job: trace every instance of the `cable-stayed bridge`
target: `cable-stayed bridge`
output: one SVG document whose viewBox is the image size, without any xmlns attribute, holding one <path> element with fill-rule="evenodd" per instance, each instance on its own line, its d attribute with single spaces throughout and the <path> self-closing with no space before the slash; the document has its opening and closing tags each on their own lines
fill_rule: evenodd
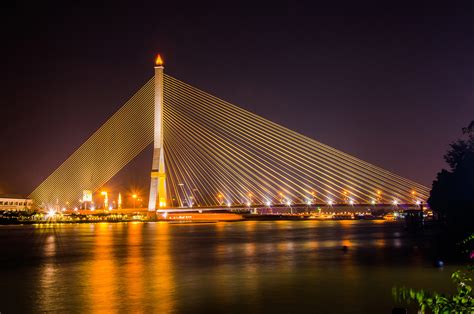
<svg viewBox="0 0 474 314">
<path fill-rule="evenodd" d="M 62 164 L 29 195 L 39 204 L 52 204 L 78 201 L 82 196 L 83 190 L 97 191 L 150 144 L 154 145 L 151 177 L 149 209 L 190 206 L 217 207 L 257 204 L 304 204 L 308 203 L 335 204 L 413 204 L 423 202 L 428 198 L 429 188 L 314 140 L 223 100 L 164 73 L 161 57 L 155 65 L 155 76 L 142 86 L 135 94 Z"/>
</svg>

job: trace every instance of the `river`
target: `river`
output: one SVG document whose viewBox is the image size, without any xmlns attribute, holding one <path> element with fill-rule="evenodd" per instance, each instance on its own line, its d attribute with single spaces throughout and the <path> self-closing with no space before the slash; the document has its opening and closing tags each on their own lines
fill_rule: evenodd
<svg viewBox="0 0 474 314">
<path fill-rule="evenodd" d="M 392 286 L 401 285 L 445 291 L 451 287 L 450 275 L 457 265 L 447 265 L 442 270 L 432 266 L 434 255 L 429 233 L 410 235 L 400 223 L 383 221 L 245 221 L 202 224 L 136 223 L 61 224 L 16 226 L 0 226 L 0 313 L 41 312 L 125 312 L 188 313 L 390 313 L 394 303 L 391 293 Z"/>
</svg>

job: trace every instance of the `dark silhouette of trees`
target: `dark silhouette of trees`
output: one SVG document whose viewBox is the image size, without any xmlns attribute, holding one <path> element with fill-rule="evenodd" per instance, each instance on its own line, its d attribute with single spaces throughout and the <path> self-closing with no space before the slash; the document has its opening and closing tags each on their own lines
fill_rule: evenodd
<svg viewBox="0 0 474 314">
<path fill-rule="evenodd" d="M 444 157 L 446 161 L 450 166 L 450 170 L 443 169 L 437 174 L 437 178 L 433 182 L 432 188 L 428 202 L 431 208 L 446 224 L 449 229 L 462 233 L 472 233 L 474 230 L 474 120 L 468 126 L 462 129 L 463 137 L 450 144 L 450 148 Z"/>
</svg>

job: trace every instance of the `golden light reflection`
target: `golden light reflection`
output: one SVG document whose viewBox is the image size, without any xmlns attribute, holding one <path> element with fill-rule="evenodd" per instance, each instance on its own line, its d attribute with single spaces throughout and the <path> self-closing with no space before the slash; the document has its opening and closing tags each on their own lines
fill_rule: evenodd
<svg viewBox="0 0 474 314">
<path fill-rule="evenodd" d="M 143 267 L 144 269 L 142 254 L 141 256 L 142 234 L 143 223 L 129 223 L 127 226 L 127 243 L 128 251 L 125 270 L 126 274 L 127 290 L 127 302 L 134 304 L 134 303 L 139 304 L 143 297 Z"/>
<path fill-rule="evenodd" d="M 290 241 L 285 241 L 287 242 L 278 242 L 277 245 L 277 249 L 282 253 L 286 253 L 293 250 L 294 248 L 294 243 Z"/>
<path fill-rule="evenodd" d="M 350 247 L 354 245 L 353 244 L 350 240 L 346 239 L 344 239 L 343 238 L 342 243 L 343 248 L 344 246 L 348 248 L 348 249 L 352 248 Z"/>
<path fill-rule="evenodd" d="M 258 222 L 256 221 L 248 221 L 246 222 L 245 223 L 245 228 L 247 232 L 251 232 L 255 231 L 256 227 Z"/>
<path fill-rule="evenodd" d="M 319 242 L 315 240 L 313 241 L 306 241 L 304 247 L 310 250 L 312 250 L 317 249 L 319 246 Z"/>
<path fill-rule="evenodd" d="M 256 247 L 255 243 L 245 243 L 244 246 L 244 250 L 246 257 L 254 257 L 256 252 Z"/>
<path fill-rule="evenodd" d="M 243 270 L 244 279 L 242 283 L 242 288 L 249 293 L 246 301 L 252 304 L 258 298 L 256 294 L 259 290 L 259 267 L 256 260 L 258 251 L 257 246 L 254 242 L 244 244 L 244 250 L 246 257 L 246 259 Z"/>
<path fill-rule="evenodd" d="M 381 247 L 385 247 L 386 243 L 385 239 L 381 238 L 377 238 L 375 241 L 375 246 L 381 248 Z"/>
<path fill-rule="evenodd" d="M 155 313 L 169 313 L 173 311 L 175 306 L 175 294 L 176 286 L 174 278 L 174 272 L 172 254 L 170 251 L 172 247 L 172 240 L 171 229 L 173 226 L 167 223 L 158 223 L 153 225 L 156 227 L 157 240 L 153 242 L 153 254 L 150 266 L 152 271 L 151 275 L 153 279 L 152 286 L 153 289 L 152 296 L 157 301 L 153 304 L 157 307 L 153 309 Z"/>
<path fill-rule="evenodd" d="M 339 221 L 338 221 L 341 226 L 345 228 L 347 228 L 353 225 L 354 223 L 354 221 L 348 220 L 341 220 Z"/>
<path fill-rule="evenodd" d="M 93 225 L 94 242 L 93 253 L 93 257 L 91 263 L 85 263 L 88 282 L 86 285 L 89 291 L 86 295 L 89 299 L 88 305 L 90 305 L 92 312 L 115 312 L 119 301 L 117 294 L 117 267 L 114 261 L 113 252 L 113 238 L 111 229 L 112 225 L 108 223 L 99 223 Z"/>
<path fill-rule="evenodd" d="M 215 228 L 217 233 L 222 233 L 224 231 L 225 227 L 225 223 L 223 222 L 218 222 L 215 224 L 216 228 Z"/>
<path fill-rule="evenodd" d="M 57 269 L 52 261 L 48 261 L 41 267 L 40 276 L 40 287 L 38 290 L 39 295 L 38 299 L 39 303 L 39 309 L 43 310 L 47 310 L 50 304 L 53 304 L 55 300 L 55 284 L 57 280 Z M 47 236 L 45 243 L 43 247 L 43 256 L 47 258 L 52 260 L 56 254 L 56 240 L 54 235 L 51 234 Z"/>
</svg>

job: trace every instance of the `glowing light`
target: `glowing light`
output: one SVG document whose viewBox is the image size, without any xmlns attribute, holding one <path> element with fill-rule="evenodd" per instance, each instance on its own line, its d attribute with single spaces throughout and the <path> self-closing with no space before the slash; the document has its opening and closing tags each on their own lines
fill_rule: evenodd
<svg viewBox="0 0 474 314">
<path fill-rule="evenodd" d="M 164 219 L 165 218 L 166 219 L 168 215 L 168 212 L 164 212 L 162 215 Z"/>
<path fill-rule="evenodd" d="M 90 211 L 94 211 L 95 210 L 95 206 L 93 204 L 90 209 L 92 210 Z"/>
<path fill-rule="evenodd" d="M 376 202 L 373 198 L 371 202 L 374 206 L 376 203 Z"/>
<path fill-rule="evenodd" d="M 349 201 L 350 206 L 351 205 L 355 204 L 354 203 L 354 202 L 351 198 Z"/>
<path fill-rule="evenodd" d="M 164 63 L 162 57 L 161 58 L 160 54 L 158 54 L 155 60 L 155 65 L 158 66 L 163 66 Z"/>
<path fill-rule="evenodd" d="M 227 204 L 227 207 L 231 207 L 231 203 L 229 201 Z"/>
<path fill-rule="evenodd" d="M 267 201 L 266 204 L 266 206 L 270 207 L 272 205 L 270 201 Z"/>
<path fill-rule="evenodd" d="M 47 214 L 47 217 L 53 217 L 56 213 L 56 211 L 54 209 L 50 208 Z"/>
<path fill-rule="evenodd" d="M 307 205 L 312 205 L 312 204 L 311 200 L 308 200 L 307 203 Z"/>
<path fill-rule="evenodd" d="M 75 206 L 74 211 L 78 211 L 78 208 L 76 207 Z"/>
<path fill-rule="evenodd" d="M 247 206 L 250 207 L 251 205 L 251 203 L 249 202 L 247 202 Z"/>
<path fill-rule="evenodd" d="M 289 199 L 286 203 L 287 206 L 291 206 L 292 203 Z"/>
<path fill-rule="evenodd" d="M 394 200 L 393 203 L 393 205 L 396 205 L 394 206 L 398 205 L 398 201 L 396 200 Z"/>
<path fill-rule="evenodd" d="M 417 200 L 416 203 L 416 205 L 420 205 L 421 203 L 421 201 Z"/>
<path fill-rule="evenodd" d="M 329 200 L 327 201 L 328 205 L 332 206 L 333 205 L 333 201 L 331 199 L 327 199 Z"/>
</svg>

